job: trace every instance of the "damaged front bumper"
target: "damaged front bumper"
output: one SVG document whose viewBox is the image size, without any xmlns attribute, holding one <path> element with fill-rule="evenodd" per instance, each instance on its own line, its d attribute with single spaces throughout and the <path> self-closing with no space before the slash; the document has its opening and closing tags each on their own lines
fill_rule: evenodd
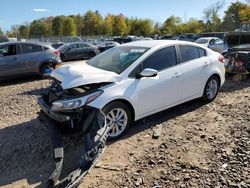
<svg viewBox="0 0 250 188">
<path fill-rule="evenodd" d="M 50 107 L 43 98 L 39 98 L 38 102 L 41 108 L 41 111 L 39 115 L 40 119 L 49 127 L 51 134 L 52 141 L 54 150 L 54 155 L 55 165 L 54 170 L 49 178 L 47 182 L 47 187 L 76 187 L 81 181 L 84 176 L 85 176 L 98 160 L 105 149 L 108 132 L 108 128 L 105 121 L 105 115 L 98 109 L 90 107 L 84 110 L 81 107 L 77 112 L 73 113 L 63 113 L 53 112 Z M 67 177 L 60 181 L 59 182 L 60 175 L 63 169 L 63 165 L 64 155 L 63 145 L 60 131 L 57 124 L 72 124 L 77 123 L 78 127 L 78 132 L 80 129 L 84 144 L 84 148 L 82 148 L 82 155 L 80 160 L 79 167 L 70 173 Z"/>
</svg>

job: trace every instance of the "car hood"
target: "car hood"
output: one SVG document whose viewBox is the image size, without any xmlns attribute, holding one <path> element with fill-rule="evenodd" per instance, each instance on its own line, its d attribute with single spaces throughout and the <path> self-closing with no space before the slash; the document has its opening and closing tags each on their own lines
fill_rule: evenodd
<svg viewBox="0 0 250 188">
<path fill-rule="evenodd" d="M 84 85 L 92 84 L 97 83 L 102 83 L 111 82 L 109 83 L 121 81 L 121 76 L 114 72 L 107 71 L 93 67 L 81 61 L 81 62 L 74 63 L 66 65 L 64 65 L 56 69 L 52 72 L 51 77 L 52 77 L 60 81 L 63 89 L 68 89 Z"/>
</svg>

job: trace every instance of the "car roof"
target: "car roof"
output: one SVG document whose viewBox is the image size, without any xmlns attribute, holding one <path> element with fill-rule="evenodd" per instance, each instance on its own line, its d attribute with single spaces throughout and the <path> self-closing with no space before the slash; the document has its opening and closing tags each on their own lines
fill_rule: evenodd
<svg viewBox="0 0 250 188">
<path fill-rule="evenodd" d="M 51 44 L 49 43 L 35 42 L 28 42 L 16 41 L 14 42 L 6 42 L 0 43 L 1 46 L 4 45 L 19 44 L 29 44 L 38 45 L 51 48 Z"/>
<path fill-rule="evenodd" d="M 199 38 L 200 39 L 209 39 L 207 40 L 216 39 L 220 39 L 217 37 L 203 37 Z M 197 39 L 197 40 L 198 40 L 198 39 Z"/>
<path fill-rule="evenodd" d="M 196 44 L 190 42 L 174 40 L 143 40 L 141 41 L 136 41 L 123 44 L 121 45 L 124 46 L 133 46 L 149 48 L 153 48 L 159 46 L 172 45 L 179 44 L 196 45 Z"/>
</svg>

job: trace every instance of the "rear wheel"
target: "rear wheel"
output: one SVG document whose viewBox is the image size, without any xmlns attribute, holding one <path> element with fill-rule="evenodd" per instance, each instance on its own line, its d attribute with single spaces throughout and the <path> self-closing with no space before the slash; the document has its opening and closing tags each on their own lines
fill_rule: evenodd
<svg viewBox="0 0 250 188">
<path fill-rule="evenodd" d="M 49 74 L 50 69 L 52 71 L 53 70 L 50 64 L 51 63 L 46 63 L 42 64 L 42 66 L 40 68 L 40 74 L 42 78 L 46 78 L 50 75 Z"/>
<path fill-rule="evenodd" d="M 120 102 L 112 102 L 103 108 L 103 111 L 106 117 L 106 121 L 107 125 L 110 129 L 109 133 L 108 134 L 108 140 L 116 140 L 123 136 L 130 126 L 132 121 L 130 109 L 124 104 Z"/>
<path fill-rule="evenodd" d="M 216 97 L 218 93 L 220 85 L 219 84 L 219 80 L 217 76 L 214 76 L 210 77 L 206 84 L 203 95 L 203 99 L 205 102 L 209 102 L 213 101 Z"/>
</svg>

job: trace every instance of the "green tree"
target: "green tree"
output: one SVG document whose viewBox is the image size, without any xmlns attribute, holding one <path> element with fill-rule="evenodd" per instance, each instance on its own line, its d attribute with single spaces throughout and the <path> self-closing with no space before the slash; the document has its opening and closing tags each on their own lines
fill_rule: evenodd
<svg viewBox="0 0 250 188">
<path fill-rule="evenodd" d="M 84 15 L 84 26 L 82 30 L 82 33 L 86 35 L 100 35 L 103 31 L 103 19 L 99 12 L 97 11 L 94 12 L 90 10 Z"/>
<path fill-rule="evenodd" d="M 1 28 L 0 29 L 0 36 L 4 34 Z"/>
<path fill-rule="evenodd" d="M 48 34 L 48 27 L 46 23 L 44 21 L 40 20 L 34 20 L 30 25 L 30 31 L 29 35 L 32 36 L 47 36 Z"/>
<path fill-rule="evenodd" d="M 63 28 L 65 17 L 63 16 L 57 16 L 53 19 L 52 24 L 52 30 L 54 35 L 63 35 Z"/>
<path fill-rule="evenodd" d="M 213 4 L 212 4 L 203 11 L 204 16 L 205 26 L 207 32 L 218 31 L 220 31 L 219 30 L 221 26 L 221 21 L 219 17 L 219 11 L 225 6 L 225 2 L 224 0 L 220 0 Z"/>
<path fill-rule="evenodd" d="M 181 19 L 180 17 L 172 16 L 168 18 L 167 18 L 163 25 L 162 29 L 161 30 L 162 33 L 166 35 L 172 35 L 181 34 L 180 28 L 179 26 L 181 23 Z"/>
<path fill-rule="evenodd" d="M 113 34 L 113 33 L 114 17 L 114 15 L 113 17 L 110 13 L 109 16 L 108 14 L 104 20 L 103 25 L 103 34 L 105 35 L 112 36 Z"/>
<path fill-rule="evenodd" d="M 75 36 L 77 31 L 76 26 L 73 19 L 70 17 L 65 17 L 63 25 L 63 35 L 68 36 Z"/>
<path fill-rule="evenodd" d="M 72 15 L 70 16 L 74 21 L 76 28 L 77 33 L 75 33 L 79 36 L 83 35 L 82 34 L 82 32 L 84 25 L 84 21 L 83 17 L 79 14 L 75 15 Z"/>
<path fill-rule="evenodd" d="M 191 18 L 187 23 L 181 24 L 178 26 L 179 28 L 178 30 L 182 32 L 180 33 L 202 33 L 204 28 L 204 23 L 200 20 L 196 20 L 198 19 Z"/>
<path fill-rule="evenodd" d="M 120 15 L 114 16 L 113 34 L 113 35 L 118 36 L 124 36 L 128 34 L 128 29 L 125 16 L 121 14 Z"/>
<path fill-rule="evenodd" d="M 247 4 L 239 2 L 235 2 L 237 3 L 231 3 L 231 4 L 225 12 L 225 15 L 223 24 L 223 28 L 228 31 L 238 29 L 240 28 L 242 22 L 246 20 L 245 19 L 249 18 L 248 17 L 249 13 L 245 15 L 242 11 L 247 10 L 249 6 Z"/>
<path fill-rule="evenodd" d="M 29 26 L 25 25 L 21 25 L 19 28 L 19 37 L 22 38 L 28 38 L 29 34 L 29 29 L 30 31 Z"/>
<path fill-rule="evenodd" d="M 140 36 L 151 36 L 153 34 L 154 30 L 153 22 L 149 19 L 132 19 L 131 21 L 131 25 L 130 34 Z"/>
</svg>

